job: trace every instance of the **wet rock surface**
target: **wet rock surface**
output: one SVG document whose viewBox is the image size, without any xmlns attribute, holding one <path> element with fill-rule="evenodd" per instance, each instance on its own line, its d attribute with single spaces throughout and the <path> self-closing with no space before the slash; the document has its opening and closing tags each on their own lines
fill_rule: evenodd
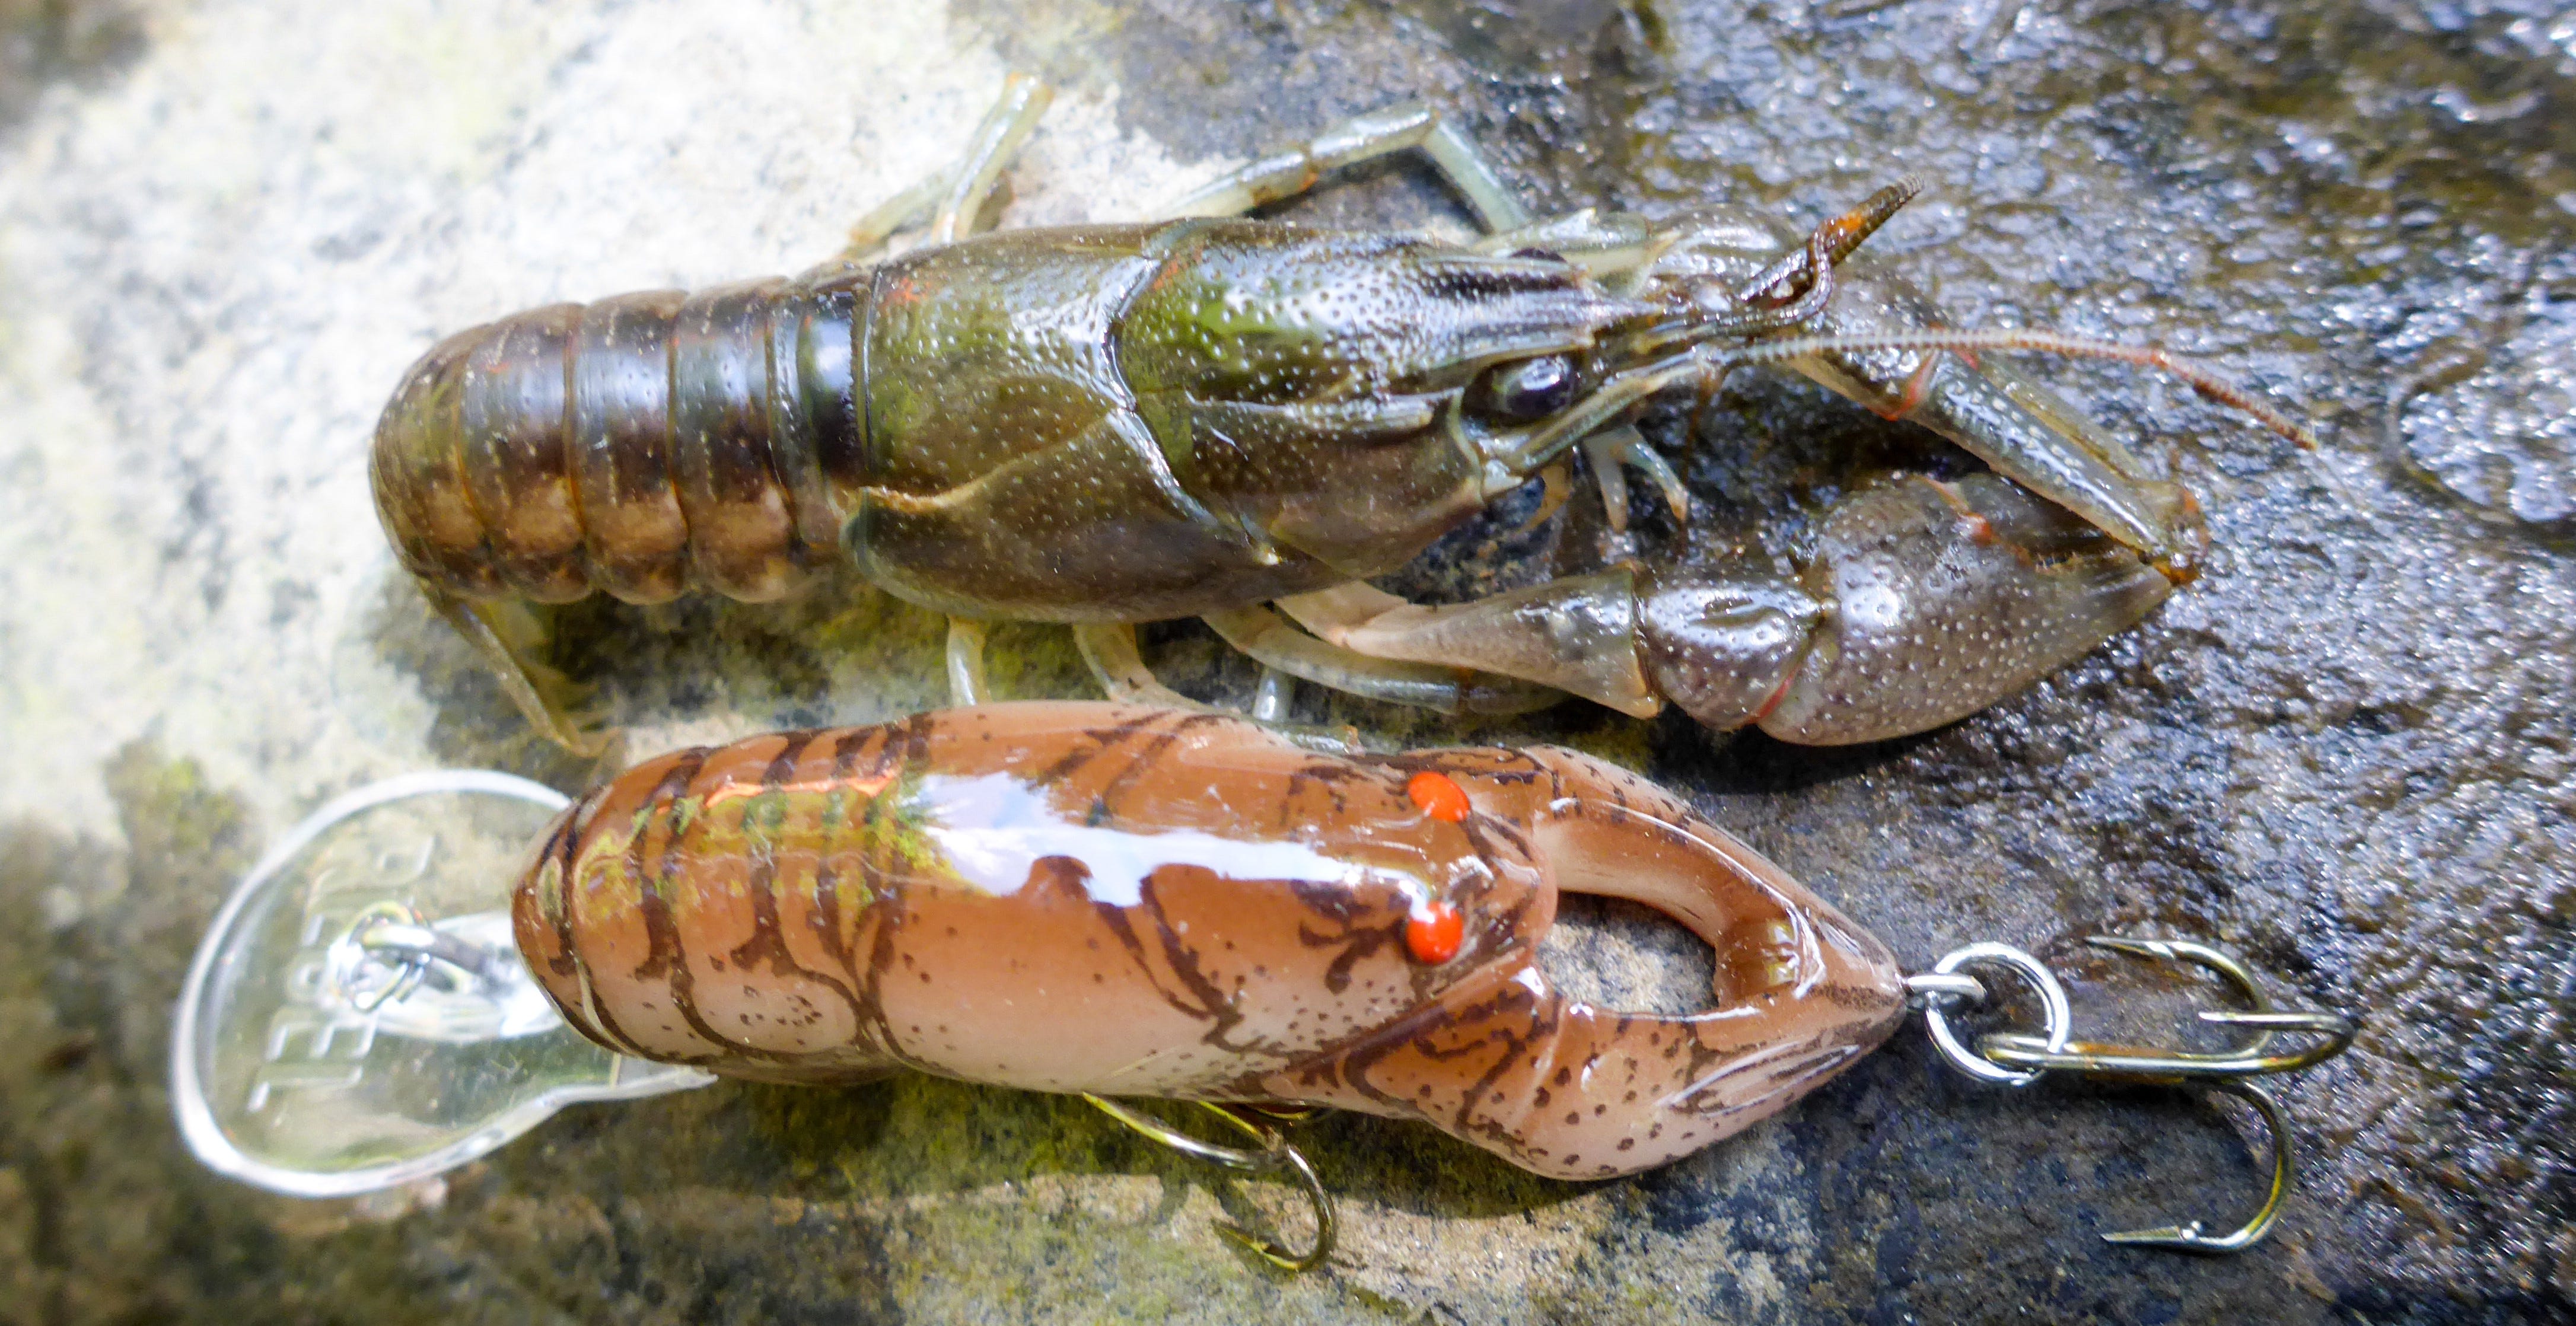
<svg viewBox="0 0 2576 1326">
<path fill-rule="evenodd" d="M 25 112 L 36 91 L 51 82 L 94 83 L 133 55 L 143 34 L 139 8 L 122 0 L 8 0 L 0 5 L 0 124 L 9 123 Z"/>
<path fill-rule="evenodd" d="M 883 5 L 562 6 L 312 3 L 123 8 L 116 54 L 0 103 L 0 586 L 0 1320 L 1001 1321 L 1131 1316 L 1351 1321 L 2559 1320 L 2576 1311 L 2576 1069 L 2567 1046 L 2576 991 L 2576 565 L 2576 25 L 2533 4 L 1611 3 L 1607 0 Z M 1304 694 L 1303 715 L 1401 738 L 1576 743 L 1679 787 L 1920 964 L 1974 938 L 2017 942 L 2074 972 L 2078 1014 L 2169 1035 L 2187 988 L 2079 944 L 2103 931 L 2203 936 L 2245 957 L 2289 998 L 2370 1018 L 2351 1054 L 2286 1086 L 2306 1174 L 2281 1235 L 2242 1258 L 2189 1260 L 2103 1246 L 2098 1232 L 2248 1211 L 2260 1181 L 2232 1116 L 2156 1090 L 1995 1092 L 1957 1081 L 1911 1032 L 1775 1124 L 1662 1171 L 1612 1185 L 1555 1185 L 1414 1128 L 1336 1117 L 1304 1134 L 1345 1212 L 1345 1254 L 1322 1275 L 1270 1277 L 1213 1236 L 1211 1218 L 1302 1221 L 1288 1190 L 1217 1180 L 1069 1102 L 913 1078 L 836 1094 L 739 1085 L 570 1114 L 432 1189 L 331 1204 L 256 1195 L 197 1169 L 166 1124 L 166 1016 L 195 934 L 257 847 L 333 791 L 431 763 L 500 765 L 571 787 L 589 770 L 536 743 L 383 556 L 364 488 L 366 429 L 400 368 L 436 335 L 523 305 L 804 266 L 868 205 L 939 164 L 1009 67 L 1040 69 L 1067 89 L 1016 183 L 1011 222 L 1123 217 L 1299 130 L 1415 95 L 1450 110 L 1542 210 L 1745 202 L 1804 226 L 1908 171 L 1933 187 L 1869 247 L 1931 290 L 1960 325 L 2019 323 L 2173 344 L 2313 413 L 2326 445 L 2305 459 L 2171 384 L 2121 368 L 2041 364 L 2105 420 L 2173 461 L 2210 513 L 2215 565 L 2146 624 L 1996 710 L 1920 738 L 1821 752 L 1568 706 L 1479 728 Z M 649 750 L 787 723 L 872 720 L 938 701 L 938 621 L 850 582 L 787 604 L 579 605 L 555 615 L 555 659 Z M 1745 374 L 1700 417 L 1652 421 L 1718 538 L 1884 466 L 1970 463 L 1812 389 Z M 1604 532 L 1588 488 L 1557 525 L 1515 534 L 1534 493 L 1448 540 L 1397 587 L 1452 597 L 1597 562 Z M 1632 910 L 1588 906 L 1550 963 L 1612 995 L 1688 1000 L 1689 946 Z M 1463 226 L 1428 173 L 1395 162 L 1287 210 L 1316 222 Z M 993 681 L 1013 696 L 1091 693 L 1061 630 L 998 630 Z M 1184 690 L 1241 701 L 1254 673 L 1194 625 L 1148 631 L 1149 655 Z M 1641 495 L 1635 510 L 1650 556 L 1678 538 Z"/>
</svg>

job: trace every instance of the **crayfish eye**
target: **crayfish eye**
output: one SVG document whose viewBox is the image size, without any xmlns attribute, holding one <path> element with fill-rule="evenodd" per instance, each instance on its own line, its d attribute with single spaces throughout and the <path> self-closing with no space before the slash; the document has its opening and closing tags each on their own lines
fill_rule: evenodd
<svg viewBox="0 0 2576 1326">
<path fill-rule="evenodd" d="M 1481 416 L 1520 422 L 1544 418 L 1564 408 L 1573 398 L 1578 381 L 1572 359 L 1563 355 L 1549 355 L 1497 365 L 1485 372 L 1470 391 L 1467 406 Z"/>
</svg>

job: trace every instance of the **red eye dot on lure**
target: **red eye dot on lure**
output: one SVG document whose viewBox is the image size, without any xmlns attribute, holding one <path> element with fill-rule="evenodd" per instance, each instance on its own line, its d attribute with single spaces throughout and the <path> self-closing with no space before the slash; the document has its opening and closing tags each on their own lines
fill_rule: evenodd
<svg viewBox="0 0 2576 1326">
<path fill-rule="evenodd" d="M 1437 965 L 1447 962 L 1457 954 L 1463 941 L 1464 919 L 1458 908 L 1448 902 L 1433 900 L 1418 904 L 1409 914 L 1405 929 L 1405 939 L 1408 951 L 1414 960 L 1426 965 Z"/>
<path fill-rule="evenodd" d="M 1425 770 L 1414 775 L 1408 783 L 1407 792 L 1412 801 L 1426 813 L 1436 818 L 1454 823 L 1464 821 L 1471 807 L 1467 794 L 1454 780 L 1436 771 Z"/>
</svg>

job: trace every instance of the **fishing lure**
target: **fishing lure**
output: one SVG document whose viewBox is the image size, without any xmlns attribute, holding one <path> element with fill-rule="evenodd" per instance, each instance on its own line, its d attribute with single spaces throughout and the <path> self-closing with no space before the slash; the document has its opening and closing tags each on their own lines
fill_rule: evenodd
<svg viewBox="0 0 2576 1326">
<path fill-rule="evenodd" d="M 286 870 L 325 828 L 425 787 L 506 792 L 510 782 L 417 783 L 326 809 L 256 871 L 208 935 L 181 1006 L 173 1081 L 189 1140 L 218 1169 L 289 1192 L 339 1193 L 419 1176 L 489 1150 L 569 1099 L 642 1094 L 722 1077 L 845 1085 L 908 1069 L 1024 1089 L 1080 1093 L 1148 1135 L 1236 1168 L 1292 1171 L 1314 1200 L 1319 1233 L 1302 1252 L 1228 1228 L 1281 1266 L 1317 1265 L 1332 1245 L 1331 1203 L 1281 1120 L 1329 1107 L 1424 1123 L 1549 1177 L 1599 1180 L 1667 1163 L 1775 1114 L 1879 1045 L 1915 1005 L 1951 1061 L 1987 1080 L 2024 1083 L 2049 1070 L 2219 1083 L 2267 1116 L 2276 1158 L 2272 1199 L 2235 1235 L 2153 1230 L 2123 1239 L 2205 1249 L 2248 1245 L 2267 1229 L 2290 1182 L 2287 1123 L 2250 1076 L 2310 1066 L 2349 1044 L 2350 1020 L 2271 1009 L 2249 972 L 2206 947 L 2167 941 L 2097 941 L 2138 955 L 2211 967 L 2245 992 L 2255 1011 L 2202 1014 L 2254 1036 L 2222 1054 L 2151 1052 L 2073 1042 L 2064 992 L 2043 965 L 2002 945 L 1971 945 L 1909 979 L 1883 944 L 1754 851 L 1651 783 L 1574 750 L 1465 747 L 1394 755 L 1321 754 L 1241 718 L 1113 704 L 1039 702 L 942 711 L 883 726 L 775 734 L 651 759 L 560 808 L 519 863 L 504 911 L 499 848 L 480 857 L 481 884 L 426 897 L 430 847 L 374 845 L 371 867 Z M 1675 917 L 1715 953 L 1711 1007 L 1683 1016 L 1604 1009 L 1558 991 L 1535 959 L 1564 890 L 1633 899 Z M 2044 1032 L 1960 1042 L 1947 1010 L 1989 998 L 1981 967 L 2011 971 L 2040 995 Z M 1121 1098 L 1200 1101 L 1252 1144 L 1213 1145 L 1153 1120 Z M 543 1035 L 549 1072 L 470 1072 L 443 1056 Z M 404 1093 L 403 1076 L 461 1074 L 456 1091 Z M 441 1127 L 390 1116 L 435 1099 Z M 2270 1042 L 2293 1031 L 2317 1038 L 2293 1053 Z M 330 1119 L 336 1147 L 304 1131 Z"/>
</svg>

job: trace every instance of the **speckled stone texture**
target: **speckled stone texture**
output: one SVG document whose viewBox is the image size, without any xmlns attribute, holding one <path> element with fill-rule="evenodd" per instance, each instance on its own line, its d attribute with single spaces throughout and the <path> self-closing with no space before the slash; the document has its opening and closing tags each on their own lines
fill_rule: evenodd
<svg viewBox="0 0 2576 1326">
<path fill-rule="evenodd" d="M 2576 20 L 2540 1 L 1614 3 L 1610 0 L 814 0 L 368 0 L 0 0 L 0 1147 L 0 1321 L 892 1322 L 1153 1319 L 1441 1322 L 2551 1321 L 2576 1315 L 2576 1069 L 2567 1046 L 2576 987 L 2576 732 Z M 1284 1279 L 1228 1250 L 1211 1218 L 1302 1220 L 1287 1189 L 1219 1180 L 1066 1101 L 913 1078 L 841 1093 L 737 1085 L 571 1114 L 433 1188 L 335 1204 L 262 1196 L 201 1172 L 177 1145 L 163 1091 L 167 1010 L 204 919 L 258 847 L 332 792 L 428 764 L 500 765 L 573 787 L 590 771 L 536 743 L 391 566 L 365 493 L 367 430 L 402 367 L 442 332 L 531 304 L 804 267 L 869 205 L 940 164 L 1012 67 L 1040 70 L 1065 90 L 1015 181 L 1009 223 L 1122 218 L 1300 130 L 1410 96 L 1450 109 L 1542 208 L 1748 202 L 1803 227 L 1909 170 L 1932 186 L 1870 249 L 1922 280 L 1961 325 L 2024 323 L 2174 344 L 2312 411 L 2327 444 L 2304 459 L 2170 384 L 2118 367 L 2043 365 L 2201 494 L 2218 548 L 2212 571 L 2149 621 L 2026 695 L 1938 733 L 1818 752 L 1568 706 L 1481 728 L 1304 695 L 1301 713 L 1406 739 L 1563 740 L 1679 786 L 1920 964 L 1970 939 L 2017 941 L 2075 970 L 2080 1014 L 2168 1035 L 2180 988 L 2079 950 L 2100 930 L 2201 935 L 2243 954 L 2295 999 L 2369 1015 L 2354 1052 L 2288 1087 L 2307 1175 L 2280 1237 L 2247 1257 L 2206 1261 L 2104 1247 L 2100 1230 L 2246 1211 L 2257 1175 L 2227 1117 L 2162 1091 L 1985 1091 L 1949 1077 L 1912 1033 L 1776 1123 L 1666 1170 L 1606 1186 L 1547 1183 L 1421 1129 L 1340 1117 L 1303 1134 L 1344 1211 L 1344 1251 L 1324 1273 Z M 939 622 L 850 582 L 785 605 L 580 606 L 555 614 L 554 658 L 647 750 L 788 723 L 873 720 L 937 700 Z M 1746 374 L 1703 417 L 1650 420 L 1717 532 L 1757 538 L 1869 466 L 1968 462 L 1811 389 Z M 1525 493 L 1397 579 L 1408 593 L 1456 596 L 1598 561 L 1602 524 L 1588 493 L 1556 527 L 1516 535 Z M 1584 907 L 1552 964 L 1622 998 L 1688 998 L 1689 947 L 1628 909 Z M 1289 209 L 1318 222 L 1463 227 L 1464 215 L 1426 171 L 1399 161 Z M 993 679 L 1009 695 L 1090 693 L 1061 630 L 997 631 Z M 1150 631 L 1150 654 L 1186 690 L 1241 700 L 1254 676 L 1195 625 Z M 1676 534 L 1638 499 L 1650 556 Z"/>
</svg>

